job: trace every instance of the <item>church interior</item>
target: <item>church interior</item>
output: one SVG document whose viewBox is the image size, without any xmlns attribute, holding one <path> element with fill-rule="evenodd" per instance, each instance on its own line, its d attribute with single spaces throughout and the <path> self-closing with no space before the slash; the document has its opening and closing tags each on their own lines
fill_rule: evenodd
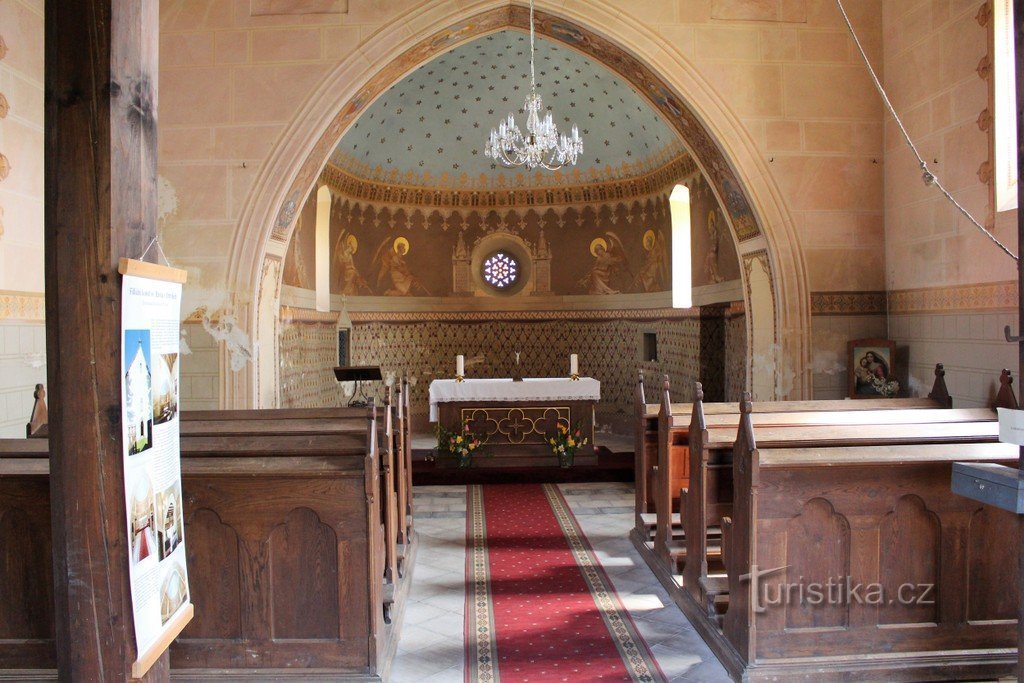
<svg viewBox="0 0 1024 683">
<path fill-rule="evenodd" d="M 1004 439 L 1022 362 L 1018 193 L 1022 11 L 1003 0 L 370 0 L 0 0 L 0 680 L 214 679 L 451 681 L 534 680 L 1012 680 L 1024 663 L 1024 582 L 1017 447 Z M 156 354 L 122 331 L 121 257 L 182 273 L 174 352 Z M 160 628 L 177 628 L 150 658 L 140 645 L 138 568 L 174 560 L 151 584 Z M 129 485 L 121 460 L 149 458 L 173 424 L 176 474 Z M 886 595 L 876 603 L 849 592 L 852 579 Z"/>
</svg>

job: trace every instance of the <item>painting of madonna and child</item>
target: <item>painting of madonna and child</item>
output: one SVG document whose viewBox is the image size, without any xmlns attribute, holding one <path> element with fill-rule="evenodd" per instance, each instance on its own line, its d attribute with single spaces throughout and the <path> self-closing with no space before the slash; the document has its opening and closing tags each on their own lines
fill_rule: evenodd
<svg viewBox="0 0 1024 683">
<path fill-rule="evenodd" d="M 861 339 L 848 342 L 849 384 L 849 394 L 851 398 L 891 398 L 897 396 L 900 388 L 899 382 L 895 378 L 895 371 L 893 365 L 894 345 L 892 341 L 881 339 Z"/>
</svg>

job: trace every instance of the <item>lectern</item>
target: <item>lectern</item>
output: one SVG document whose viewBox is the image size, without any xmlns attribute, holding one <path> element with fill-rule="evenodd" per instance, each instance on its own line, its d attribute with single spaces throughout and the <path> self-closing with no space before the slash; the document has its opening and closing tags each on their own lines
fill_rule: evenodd
<svg viewBox="0 0 1024 683">
<path fill-rule="evenodd" d="M 355 389 L 352 396 L 347 405 L 351 407 L 366 407 L 369 403 L 370 398 L 365 392 L 361 382 L 382 381 L 382 374 L 379 366 L 339 366 L 334 368 L 336 379 L 340 382 L 355 381 Z"/>
</svg>

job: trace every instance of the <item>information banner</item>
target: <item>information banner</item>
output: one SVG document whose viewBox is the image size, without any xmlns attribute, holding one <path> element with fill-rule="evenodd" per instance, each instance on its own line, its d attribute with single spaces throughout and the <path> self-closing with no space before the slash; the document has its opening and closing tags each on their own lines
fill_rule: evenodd
<svg viewBox="0 0 1024 683">
<path fill-rule="evenodd" d="M 122 260 L 122 426 L 129 561 L 135 633 L 138 658 L 133 675 L 142 676 L 192 616 L 186 562 L 179 433 L 180 307 L 184 272 L 147 263 Z"/>
</svg>

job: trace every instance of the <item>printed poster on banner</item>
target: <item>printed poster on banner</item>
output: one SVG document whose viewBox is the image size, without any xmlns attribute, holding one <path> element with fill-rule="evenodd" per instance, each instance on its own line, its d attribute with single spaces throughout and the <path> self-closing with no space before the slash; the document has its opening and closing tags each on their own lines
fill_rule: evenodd
<svg viewBox="0 0 1024 683">
<path fill-rule="evenodd" d="M 122 287 L 122 420 L 130 577 L 137 650 L 141 661 L 147 652 L 176 635 L 167 633 L 180 622 L 190 602 L 186 564 L 179 438 L 180 310 L 182 283 L 125 274 Z"/>
</svg>

